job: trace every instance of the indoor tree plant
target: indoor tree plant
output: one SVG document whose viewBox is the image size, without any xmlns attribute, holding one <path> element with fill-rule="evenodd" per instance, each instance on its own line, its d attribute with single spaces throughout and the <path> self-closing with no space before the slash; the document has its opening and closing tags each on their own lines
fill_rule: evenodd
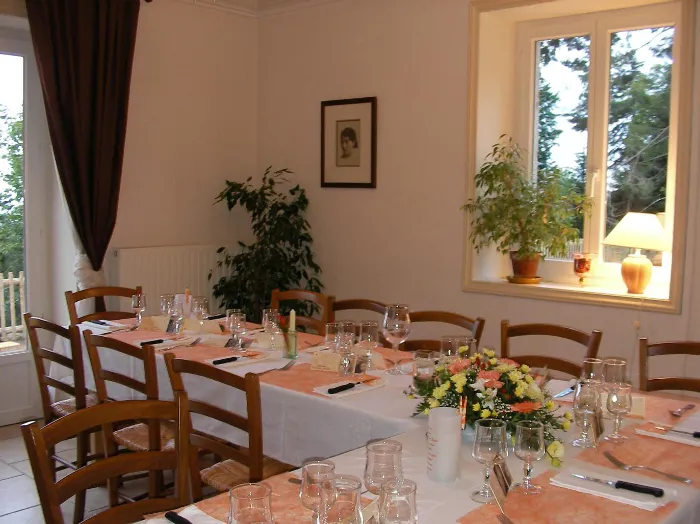
<svg viewBox="0 0 700 524">
<path fill-rule="evenodd" d="M 218 263 L 218 267 L 226 267 L 229 271 L 228 276 L 221 277 L 213 286 L 213 293 L 216 298 L 220 298 L 222 307 L 242 309 L 249 321 L 260 322 L 263 309 L 269 306 L 272 289 L 304 289 L 320 292 L 323 286 L 318 277 L 322 270 L 315 261 L 311 248 L 313 240 L 310 233 L 310 226 L 305 217 L 309 202 L 305 191 L 298 184 L 291 187 L 287 177 L 294 174 L 286 168 L 272 171 L 272 167 L 267 167 L 259 187 L 253 186 L 251 176 L 244 183 L 226 180 L 226 188 L 216 197 L 215 202 L 226 202 L 229 210 L 241 205 L 250 215 L 255 241 L 248 244 L 239 241 L 240 252 L 233 254 L 223 247 L 217 250 L 222 256 Z M 284 302 L 283 314 L 293 307 L 300 315 L 311 316 L 314 312 L 314 306 L 307 303 Z"/>
<path fill-rule="evenodd" d="M 536 277 L 538 264 L 545 251 L 555 256 L 566 254 L 568 241 L 578 239 L 578 230 L 572 225 L 576 217 L 590 210 L 591 203 L 590 199 L 576 192 L 566 178 L 566 173 L 556 167 L 543 170 L 531 177 L 527 168 L 524 152 L 510 136 L 502 135 L 475 176 L 476 197 L 470 199 L 463 207 L 470 217 L 471 232 L 470 239 L 477 252 L 493 244 L 500 253 L 509 253 L 513 265 L 514 281 L 522 281 L 522 277 Z"/>
</svg>

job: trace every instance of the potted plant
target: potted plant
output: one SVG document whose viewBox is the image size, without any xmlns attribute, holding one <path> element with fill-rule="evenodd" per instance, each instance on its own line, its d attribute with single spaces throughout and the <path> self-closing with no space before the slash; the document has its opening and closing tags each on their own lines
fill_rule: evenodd
<svg viewBox="0 0 700 524">
<path fill-rule="evenodd" d="M 571 183 L 567 183 L 566 174 L 557 168 L 540 171 L 536 177 L 529 174 L 523 150 L 508 135 L 502 135 L 475 176 L 477 196 L 471 199 L 461 208 L 469 214 L 471 228 L 470 239 L 477 252 L 493 244 L 500 253 L 510 253 L 514 277 L 508 279 L 512 282 L 538 283 L 537 270 L 539 261 L 546 251 L 555 256 L 566 254 L 569 241 L 578 239 L 578 230 L 572 225 L 576 217 L 590 210 L 592 200 L 574 191 Z"/>
<path fill-rule="evenodd" d="M 322 269 L 316 264 L 311 248 L 313 240 L 310 233 L 310 226 L 305 217 L 309 201 L 304 190 L 299 185 L 283 188 L 289 181 L 287 177 L 293 173 L 286 168 L 274 171 L 268 166 L 259 187 L 253 186 L 249 176 L 244 183 L 226 181 L 226 187 L 218 196 L 214 202 L 226 202 L 229 210 L 240 205 L 251 215 L 251 227 L 256 239 L 250 245 L 239 241 L 240 253 L 233 254 L 223 247 L 217 251 L 223 255 L 217 266 L 228 268 L 229 273 L 213 285 L 213 296 L 221 299 L 221 307 L 242 309 L 250 321 L 261 323 L 262 310 L 268 306 L 273 289 L 304 289 L 320 292 L 323 286 L 318 277 Z M 281 308 L 284 315 L 293 307 L 299 315 L 312 316 L 315 311 L 314 305 L 302 302 L 289 301 Z"/>
</svg>

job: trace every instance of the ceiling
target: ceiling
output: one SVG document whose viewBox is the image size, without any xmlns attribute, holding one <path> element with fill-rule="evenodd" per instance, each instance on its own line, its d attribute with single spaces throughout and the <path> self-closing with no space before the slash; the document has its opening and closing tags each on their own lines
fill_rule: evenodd
<svg viewBox="0 0 700 524">
<path fill-rule="evenodd" d="M 188 0 L 198 6 L 215 8 L 255 17 L 262 16 L 294 10 L 321 4 L 337 0 Z"/>
</svg>

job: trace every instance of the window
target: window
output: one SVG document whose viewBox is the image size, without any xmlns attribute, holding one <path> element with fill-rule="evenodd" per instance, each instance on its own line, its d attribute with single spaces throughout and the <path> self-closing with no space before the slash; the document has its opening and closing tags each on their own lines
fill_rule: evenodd
<svg viewBox="0 0 700 524">
<path fill-rule="evenodd" d="M 479 32 L 471 41 L 478 49 L 470 74 L 470 85 L 475 92 L 470 101 L 473 115 L 470 162 L 477 170 L 483 161 L 484 153 L 501 133 L 511 134 L 529 153 L 528 163 L 534 176 L 545 168 L 559 168 L 564 174 L 564 182 L 572 191 L 592 197 L 592 213 L 574 223 L 581 239 L 570 244 L 569 256 L 540 265 L 547 290 L 542 297 L 569 300 L 590 300 L 639 306 L 639 300 L 628 297 L 620 278 L 620 263 L 631 249 L 604 245 L 603 240 L 627 212 L 655 213 L 673 241 L 673 252 L 645 252 L 655 266 L 646 298 L 659 301 L 653 308 L 679 310 L 682 266 L 673 268 L 672 259 L 683 260 L 687 182 L 692 63 L 688 50 L 692 47 L 693 1 L 660 2 L 623 9 L 631 4 L 615 0 L 584 3 L 562 0 L 513 7 L 505 1 L 475 2 L 471 14 Z M 494 253 L 476 256 L 468 245 L 466 260 L 465 290 L 537 296 L 538 291 L 523 291 L 511 285 L 504 291 L 484 284 L 502 284 L 508 269 L 506 262 L 494 263 Z M 575 252 L 591 253 L 594 260 L 589 287 L 577 290 L 571 261 Z M 684 100 L 689 110 L 679 111 Z M 468 184 L 468 196 L 475 190 Z"/>
</svg>

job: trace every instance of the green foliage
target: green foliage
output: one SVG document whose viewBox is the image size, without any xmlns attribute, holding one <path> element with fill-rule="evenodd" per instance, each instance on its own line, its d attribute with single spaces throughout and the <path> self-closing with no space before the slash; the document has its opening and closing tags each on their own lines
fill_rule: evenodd
<svg viewBox="0 0 700 524">
<path fill-rule="evenodd" d="M 548 249 L 552 255 L 564 255 L 567 249 L 567 242 L 578 238 L 578 230 L 572 225 L 575 217 L 590 210 L 591 201 L 563 183 L 564 175 L 561 170 L 554 168 L 545 169 L 539 172 L 536 178 L 529 176 L 522 149 L 509 137 L 502 135 L 475 177 L 477 196 L 469 200 L 462 208 L 471 216 L 471 231 L 470 238 L 477 251 L 494 243 L 501 254 L 516 249 L 519 257 L 532 257 Z"/>
<path fill-rule="evenodd" d="M 323 286 L 318 277 L 322 269 L 316 264 L 311 248 L 313 240 L 310 233 L 310 226 L 304 216 L 309 204 L 305 191 L 298 184 L 285 190 L 281 189 L 282 184 L 289 184 L 287 176 L 293 174 L 289 169 L 273 171 L 269 166 L 263 175 L 261 185 L 257 188 L 252 185 L 250 176 L 244 183 L 226 181 L 226 187 L 218 196 L 214 202 L 225 202 L 230 210 L 237 206 L 244 208 L 251 216 L 251 228 L 257 240 L 249 245 L 239 241 L 240 252 L 234 255 L 224 248 L 218 249 L 224 258 L 217 264 L 230 270 L 229 276 L 220 278 L 213 288 L 215 297 L 220 298 L 222 307 L 243 309 L 250 321 L 260 322 L 263 309 L 269 306 L 272 289 L 305 289 L 320 292 Z M 311 316 L 315 309 L 311 304 L 289 302 L 281 304 L 282 314 L 293 308 L 302 316 Z"/>
<path fill-rule="evenodd" d="M 8 163 L 8 169 L 0 169 L 0 271 L 6 274 L 11 271 L 17 276 L 24 268 L 24 167 L 23 144 L 23 117 L 21 113 L 13 116 L 9 114 L 6 108 L 0 106 L 0 158 Z"/>
<path fill-rule="evenodd" d="M 539 93 L 538 143 L 538 171 L 545 170 L 551 163 L 551 150 L 554 146 L 562 133 L 562 130 L 558 129 L 556 120 L 557 116 L 554 110 L 559 101 L 559 97 L 556 93 L 552 91 L 551 87 L 546 81 L 542 80 L 540 84 Z"/>
</svg>

